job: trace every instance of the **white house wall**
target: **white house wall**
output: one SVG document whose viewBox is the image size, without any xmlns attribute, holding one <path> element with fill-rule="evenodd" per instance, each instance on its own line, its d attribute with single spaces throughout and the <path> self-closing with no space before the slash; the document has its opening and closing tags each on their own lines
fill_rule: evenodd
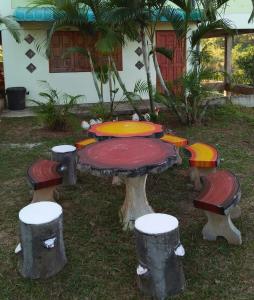
<svg viewBox="0 0 254 300">
<path fill-rule="evenodd" d="M 49 73 L 49 64 L 47 58 L 41 53 L 36 52 L 36 45 L 45 39 L 47 32 L 39 29 L 30 29 L 23 32 L 22 44 L 17 44 L 7 31 L 3 30 L 2 36 L 4 56 L 5 84 L 6 88 L 18 86 L 24 86 L 29 92 L 29 98 L 38 99 L 38 92 L 42 91 L 38 84 L 39 80 L 47 80 L 55 89 L 74 95 L 80 94 L 85 95 L 84 103 L 94 103 L 98 101 L 97 95 L 94 86 L 91 73 L 87 72 L 53 73 Z M 136 81 L 141 80 L 146 80 L 146 77 L 144 69 L 139 70 L 134 66 L 139 60 L 142 61 L 142 56 L 138 56 L 135 52 L 135 49 L 140 45 L 136 42 L 129 42 L 127 47 L 123 48 L 123 72 L 120 72 L 121 77 L 126 86 L 129 91 L 132 91 Z M 34 43 L 29 44 L 23 39 L 27 34 L 31 34 L 35 39 Z M 36 54 L 31 60 L 24 54 L 30 49 L 34 50 Z M 31 74 L 26 68 L 31 62 L 36 66 L 36 70 Z M 109 91 L 107 86 L 105 86 L 105 99 L 109 99 Z M 155 72 L 152 68 L 152 79 L 155 84 L 156 78 Z M 117 101 L 122 96 L 122 92 L 119 89 Z"/>
<path fill-rule="evenodd" d="M 230 0 L 227 5 L 225 12 L 223 12 L 225 18 L 231 20 L 235 28 L 240 29 L 253 29 L 254 27 L 254 23 L 248 23 L 248 20 L 251 14 L 252 10 L 252 0 Z"/>
</svg>

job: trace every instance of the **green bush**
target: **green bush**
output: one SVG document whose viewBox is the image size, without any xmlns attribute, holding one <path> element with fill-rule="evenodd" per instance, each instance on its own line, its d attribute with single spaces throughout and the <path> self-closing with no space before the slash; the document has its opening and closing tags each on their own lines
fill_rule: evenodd
<svg viewBox="0 0 254 300">
<path fill-rule="evenodd" d="M 239 69 L 238 76 L 244 83 L 246 83 L 254 85 L 254 51 L 253 46 L 246 48 L 236 60 L 236 63 Z"/>
<path fill-rule="evenodd" d="M 84 97 L 81 95 L 72 96 L 66 93 L 59 92 L 51 87 L 46 81 L 41 81 L 41 83 L 44 87 L 45 91 L 39 93 L 40 96 L 45 99 L 44 101 L 32 100 L 31 101 L 36 104 L 35 110 L 39 118 L 45 127 L 51 130 L 56 130 L 63 131 L 68 129 L 71 125 L 72 115 L 71 111 L 80 98 Z"/>
</svg>

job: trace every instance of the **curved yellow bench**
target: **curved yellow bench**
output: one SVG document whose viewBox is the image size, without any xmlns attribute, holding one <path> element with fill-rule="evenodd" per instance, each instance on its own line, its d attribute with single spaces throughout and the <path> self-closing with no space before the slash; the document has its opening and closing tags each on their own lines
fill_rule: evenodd
<svg viewBox="0 0 254 300">
<path fill-rule="evenodd" d="M 210 145 L 202 143 L 196 143 L 189 146 L 186 146 L 185 149 L 189 151 L 191 155 L 189 159 L 189 163 L 191 167 L 206 168 L 214 168 L 218 166 L 219 162 L 219 156 L 217 150 L 217 149 Z"/>
<path fill-rule="evenodd" d="M 176 136 L 176 135 L 169 134 L 165 134 L 161 139 L 162 141 L 167 142 L 173 144 L 177 147 L 183 147 L 187 145 L 188 145 L 188 140 L 184 138 Z"/>
<path fill-rule="evenodd" d="M 86 138 L 86 139 L 79 141 L 75 143 L 75 147 L 78 149 L 81 149 L 85 147 L 90 144 L 97 142 L 97 140 L 93 138 Z"/>
</svg>

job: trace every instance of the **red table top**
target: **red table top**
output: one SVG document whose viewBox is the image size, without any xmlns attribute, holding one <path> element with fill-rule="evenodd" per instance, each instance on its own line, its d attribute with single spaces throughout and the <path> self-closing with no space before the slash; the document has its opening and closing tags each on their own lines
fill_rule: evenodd
<svg viewBox="0 0 254 300">
<path fill-rule="evenodd" d="M 88 131 L 89 136 L 102 138 L 113 137 L 161 137 L 163 134 L 163 129 L 161 125 L 150 122 L 142 121 L 136 121 L 128 120 L 126 121 L 104 122 L 99 124 L 93 125 Z"/>
<path fill-rule="evenodd" d="M 83 169 L 93 171 L 97 171 L 96 175 L 102 175 L 109 176 L 122 174 L 128 176 L 140 176 L 150 172 L 159 172 L 164 170 L 176 163 L 176 153 L 175 148 L 173 145 L 165 143 L 158 139 L 150 138 L 119 138 L 115 139 L 109 139 L 98 143 L 92 144 L 79 151 L 78 152 L 80 169 Z"/>
</svg>

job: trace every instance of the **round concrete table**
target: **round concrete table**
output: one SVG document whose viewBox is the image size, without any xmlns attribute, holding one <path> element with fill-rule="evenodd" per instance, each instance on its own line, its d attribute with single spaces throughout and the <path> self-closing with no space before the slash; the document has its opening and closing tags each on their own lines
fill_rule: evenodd
<svg viewBox="0 0 254 300">
<path fill-rule="evenodd" d="M 152 138 L 134 137 L 136 138 L 126 138 L 108 139 L 98 143 L 92 144 L 78 151 L 79 160 L 78 167 L 79 171 L 87 171 L 96 176 L 120 176 L 124 180 L 126 187 L 126 193 L 125 200 L 121 208 L 120 213 L 121 219 L 123 223 L 123 229 L 133 229 L 135 220 L 139 217 L 152 212 L 153 211 L 147 200 L 145 186 L 148 173 L 158 173 L 164 171 L 176 163 L 177 159 L 175 146 L 165 143 L 158 139 Z"/>
<path fill-rule="evenodd" d="M 97 139 L 101 140 L 113 137 L 152 137 L 159 138 L 163 136 L 163 130 L 162 125 L 156 124 L 151 122 L 141 121 L 134 121 L 128 120 L 125 121 L 106 122 L 94 125 L 88 130 L 88 135 Z"/>
</svg>

